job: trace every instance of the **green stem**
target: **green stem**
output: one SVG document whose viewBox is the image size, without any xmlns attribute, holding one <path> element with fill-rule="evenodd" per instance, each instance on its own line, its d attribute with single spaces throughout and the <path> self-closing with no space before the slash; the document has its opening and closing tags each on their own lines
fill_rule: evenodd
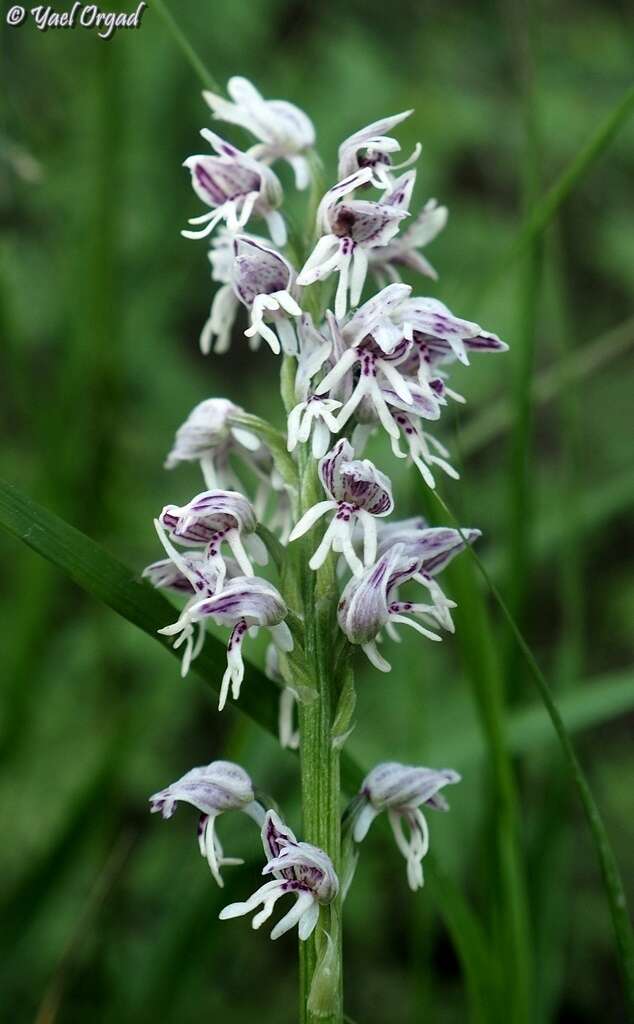
<svg viewBox="0 0 634 1024">
<path fill-rule="evenodd" d="M 496 262 L 491 272 L 474 293 L 472 303 L 469 307 L 472 311 L 483 303 L 485 299 L 519 257 L 524 254 L 552 223 L 560 208 L 595 163 L 603 154 L 634 113 L 634 85 L 631 85 L 618 103 L 598 126 L 594 132 L 550 188 L 535 204 L 523 220 L 514 241 Z"/>
<path fill-rule="evenodd" d="M 536 334 L 541 286 L 543 257 L 543 238 L 537 235 L 528 246 L 520 277 L 519 314 L 514 395 L 515 418 L 510 445 L 508 505 L 509 509 L 508 586 L 511 608 L 516 618 L 521 621 L 527 598 L 531 556 L 532 526 L 532 495 L 530 465 L 532 453 L 532 403 L 531 388 L 536 352 Z M 514 3 L 509 9 L 514 29 L 513 33 L 522 99 L 525 140 L 524 148 L 523 205 L 525 213 L 530 212 L 538 197 L 541 187 L 540 135 L 535 80 L 535 14 L 532 0 L 528 3 Z M 522 674 L 515 645 L 509 640 L 504 659 L 507 681 L 513 681 L 511 699 L 516 698 Z"/>
<path fill-rule="evenodd" d="M 163 0 L 152 0 L 152 7 L 159 15 L 193 69 L 206 89 L 216 92 L 220 91 L 217 83 L 194 48 L 173 17 Z"/>
<path fill-rule="evenodd" d="M 335 679 L 331 657 L 335 607 L 332 567 L 327 564 L 317 574 L 310 571 L 308 564 L 312 544 L 310 538 L 298 552 L 297 568 L 305 626 L 305 662 L 318 697 L 310 703 L 300 705 L 300 757 L 304 839 L 326 851 L 339 875 L 341 838 L 340 831 L 340 774 L 339 753 L 332 743 L 332 726 L 336 709 Z M 300 1020 L 303 1024 L 341 1024 L 343 1017 L 342 992 L 342 957 L 340 919 L 340 899 L 322 910 L 319 923 L 311 938 L 300 944 Z M 300 452 L 300 515 L 315 502 L 316 466 L 308 450 Z M 328 974 L 319 972 L 319 992 L 311 990 L 316 968 L 327 947 L 329 951 Z M 319 1013 L 312 1005 L 316 997 L 320 1003 Z"/>
</svg>

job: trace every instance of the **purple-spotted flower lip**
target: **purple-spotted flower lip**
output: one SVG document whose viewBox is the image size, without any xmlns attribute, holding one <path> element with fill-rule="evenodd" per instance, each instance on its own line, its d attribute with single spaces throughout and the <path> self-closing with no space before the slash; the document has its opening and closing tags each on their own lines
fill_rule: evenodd
<svg viewBox="0 0 634 1024">
<path fill-rule="evenodd" d="M 313 893 L 320 903 L 326 904 L 332 901 L 338 891 L 338 882 L 331 860 L 324 851 L 314 845 L 298 841 L 292 831 L 273 810 L 269 810 L 262 828 L 262 839 L 267 861 L 262 873 L 295 882 Z"/>
<path fill-rule="evenodd" d="M 220 887 L 224 885 L 220 870 L 223 865 L 240 864 L 241 860 L 225 857 L 215 830 L 215 819 L 223 813 L 234 810 L 243 812 L 261 826 L 265 813 L 264 808 L 256 801 L 250 777 L 240 765 L 228 761 L 218 760 L 204 766 L 193 768 L 178 780 L 150 797 L 151 813 L 160 813 L 166 820 L 173 815 L 179 802 L 188 803 L 200 812 L 197 832 L 200 851 L 207 860 L 214 879 Z"/>
<path fill-rule="evenodd" d="M 304 154 L 315 143 L 315 132 L 312 122 L 301 109 L 284 100 L 265 100 L 251 82 L 239 75 L 229 79 L 227 90 L 232 102 L 209 91 L 203 92 L 203 96 L 217 120 L 241 126 L 253 134 L 261 142 L 249 150 L 249 154 L 265 162 L 281 159 L 287 160 L 295 172 L 296 187 L 301 190 L 308 185 L 310 178 L 308 162 Z"/>
<path fill-rule="evenodd" d="M 253 919 L 253 927 L 257 928 L 269 918 L 278 899 L 287 894 L 295 895 L 296 900 L 294 905 L 278 923 L 270 935 L 274 940 L 298 924 L 299 938 L 304 941 L 312 934 L 319 918 L 319 908 L 332 902 L 339 890 L 339 882 L 330 858 L 323 850 L 310 844 L 298 841 L 292 831 L 273 810 L 268 810 L 262 828 L 262 840 L 267 862 L 263 870 L 264 875 L 273 875 L 273 879 L 265 883 L 246 901 L 229 905 L 220 912 L 220 919 L 225 920 L 245 915 L 262 906 Z"/>
<path fill-rule="evenodd" d="M 398 231 L 401 220 L 409 214 L 404 204 L 376 202 L 349 198 L 356 189 L 373 181 L 373 169 L 366 167 L 345 178 L 327 191 L 320 204 L 317 215 L 317 226 L 321 236 L 297 278 L 298 285 L 306 286 L 327 278 L 334 272 L 339 272 L 339 280 L 335 297 L 334 311 L 337 318 L 343 319 L 348 305 L 348 292 L 351 306 L 357 306 L 360 300 L 368 267 L 368 253 L 373 247 L 386 245 Z"/>
<path fill-rule="evenodd" d="M 409 351 L 414 343 L 403 336 L 403 328 L 381 313 L 381 306 L 369 304 L 356 326 L 350 321 L 354 329 L 349 336 L 353 344 L 342 349 L 335 363 L 318 385 L 317 394 L 342 394 L 347 399 L 337 416 L 338 431 L 342 430 L 355 412 L 360 423 L 373 423 L 378 421 L 391 438 L 396 456 L 404 457 L 396 446 L 400 437 L 395 410 L 406 410 L 409 415 L 434 420 L 440 416 L 440 405 L 445 403 L 444 394 L 438 394 L 429 386 L 423 389 L 411 375 L 409 368 Z M 401 302 L 403 286 L 396 285 L 384 290 L 397 289 L 392 294 Z"/>
<path fill-rule="evenodd" d="M 396 762 L 386 762 L 376 766 L 364 779 L 360 792 L 353 806 L 352 832 L 355 842 L 360 843 L 364 839 L 373 821 L 382 811 L 386 810 L 398 849 L 406 859 L 408 883 L 413 892 L 423 886 L 423 875 L 422 862 L 429 848 L 429 829 L 421 807 L 446 811 L 450 808 L 440 790 L 446 786 L 461 781 L 461 776 L 457 772 L 447 769 L 439 771 L 424 767 L 404 765 Z M 410 831 L 407 836 L 404 826 Z"/>
</svg>

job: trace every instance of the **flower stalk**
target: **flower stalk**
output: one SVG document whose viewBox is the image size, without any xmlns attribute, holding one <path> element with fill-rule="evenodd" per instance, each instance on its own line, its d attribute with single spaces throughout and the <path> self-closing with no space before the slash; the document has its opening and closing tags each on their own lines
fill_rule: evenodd
<svg viewBox="0 0 634 1024">
<path fill-rule="evenodd" d="M 339 874 L 341 807 L 339 749 L 333 741 L 333 725 L 337 700 L 335 669 L 332 659 L 332 636 L 336 625 L 334 617 L 336 606 L 332 599 L 334 584 L 334 569 L 331 558 L 315 573 L 309 570 L 310 542 L 303 538 L 298 560 L 305 629 L 305 661 L 317 692 L 316 700 L 299 705 L 301 784 L 304 834 L 307 840 L 327 852 Z M 318 927 L 309 940 L 300 944 L 300 1021 L 304 1024 L 313 1024 L 317 1021 L 339 1024 L 343 1021 L 341 930 L 339 926 L 341 894 L 330 906 L 322 909 Z M 317 489 L 316 466 L 308 445 L 303 445 L 299 456 L 300 478 L 300 516 L 314 503 L 314 493 Z M 327 977 L 315 972 L 325 943 L 329 946 L 329 972 Z M 322 987 L 318 1006 L 312 1010 L 311 989 L 314 981 Z"/>
</svg>

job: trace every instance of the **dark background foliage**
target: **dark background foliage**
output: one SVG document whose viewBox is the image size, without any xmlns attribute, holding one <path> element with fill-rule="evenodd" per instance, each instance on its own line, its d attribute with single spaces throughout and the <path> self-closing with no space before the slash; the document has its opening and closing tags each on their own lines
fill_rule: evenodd
<svg viewBox="0 0 634 1024">
<path fill-rule="evenodd" d="M 442 434 L 458 455 L 463 477 L 443 490 L 465 524 L 483 528 L 480 553 L 518 615 L 567 713 L 623 869 L 632 879 L 632 580 L 627 568 L 632 545 L 631 417 L 634 265 L 631 126 L 622 131 L 565 204 L 542 246 L 488 281 L 515 237 L 526 205 L 556 179 L 630 85 L 632 52 L 626 5 L 565 2 L 530 8 L 522 3 L 306 3 L 281 0 L 183 2 L 172 11 L 217 81 L 245 74 L 268 96 L 287 97 L 311 113 L 330 178 L 341 138 L 379 116 L 414 107 L 400 134 L 406 154 L 420 137 L 423 147 L 417 202 L 436 196 L 450 207 L 449 225 L 428 253 L 442 276 L 429 292 L 508 339 L 512 352 L 455 374 L 470 403 Z M 212 295 L 204 244 L 183 240 L 178 231 L 198 208 L 181 161 L 201 148 L 197 130 L 209 123 L 196 74 L 151 6 L 140 29 L 103 43 L 90 32 L 0 28 L 4 80 L 0 112 L 0 290 L 2 474 L 139 569 L 158 554 L 151 519 L 166 501 L 184 502 L 199 486 L 194 469 L 166 475 L 160 466 L 176 428 L 196 401 L 221 394 L 280 423 L 275 360 L 266 349 L 252 356 L 238 334 L 229 356 L 202 358 L 196 344 Z M 228 870 L 225 892 L 216 890 L 196 852 L 193 817 L 183 808 L 169 825 L 147 815 L 147 796 L 194 765 L 222 756 L 242 760 L 299 827 L 296 761 L 234 709 L 219 715 L 196 679 L 179 680 L 175 661 L 18 544 L 2 535 L 2 689 L 0 805 L 2 812 L 2 1000 L 13 1022 L 146 1021 L 253 1020 L 265 1004 L 270 1021 L 296 1020 L 295 940 L 288 936 L 274 946 L 245 922 L 215 923 L 218 908 L 252 890 L 261 859 L 256 833 L 229 816 L 220 825 L 227 847 L 245 857 L 245 867 Z M 611 927 L 588 832 L 544 717 L 518 718 L 537 698 L 494 610 L 494 646 L 504 678 L 519 791 L 517 808 L 529 902 L 535 1021 L 624 1021 Z M 492 849 L 499 812 L 473 695 L 478 682 L 466 632 L 460 630 L 440 648 L 405 637 L 388 678 L 360 665 L 357 726 L 349 747 L 363 765 L 390 758 L 461 769 L 465 781 L 452 792 L 452 814 L 431 821 L 435 858 L 488 923 L 500 890 Z M 465 986 L 454 947 L 437 912 L 432 881 L 413 899 L 383 822 L 366 843 L 346 919 L 346 982 L 350 1017 L 363 1021 L 465 1021 Z M 592 352 L 598 365 L 526 413 L 526 385 L 551 368 Z M 425 495 L 420 479 L 390 463 L 403 515 L 421 510 Z"/>
</svg>

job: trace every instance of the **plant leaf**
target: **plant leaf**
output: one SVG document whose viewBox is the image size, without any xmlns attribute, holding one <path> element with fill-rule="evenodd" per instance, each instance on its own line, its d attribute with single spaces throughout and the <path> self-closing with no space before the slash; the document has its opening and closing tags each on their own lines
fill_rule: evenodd
<svg viewBox="0 0 634 1024">
<path fill-rule="evenodd" d="M 474 295 L 471 308 L 476 308 L 519 257 L 526 252 L 551 224 L 562 206 L 592 166 L 603 154 L 634 111 L 634 86 L 630 86 L 616 106 L 609 113 L 544 196 L 534 205 L 525 218 L 513 242 L 495 265 L 485 282 Z"/>
<path fill-rule="evenodd" d="M 602 817 L 575 751 L 548 683 L 531 650 L 501 594 L 495 585 L 482 561 L 464 536 L 456 518 L 443 499 L 434 491 L 433 496 L 463 538 L 469 554 L 477 566 L 485 582 L 501 611 L 533 678 L 559 741 L 571 776 L 580 797 L 596 849 L 613 924 L 619 961 L 623 979 L 625 996 L 630 1012 L 634 1015 L 634 936 L 628 912 L 626 896 L 620 872 Z"/>
</svg>

